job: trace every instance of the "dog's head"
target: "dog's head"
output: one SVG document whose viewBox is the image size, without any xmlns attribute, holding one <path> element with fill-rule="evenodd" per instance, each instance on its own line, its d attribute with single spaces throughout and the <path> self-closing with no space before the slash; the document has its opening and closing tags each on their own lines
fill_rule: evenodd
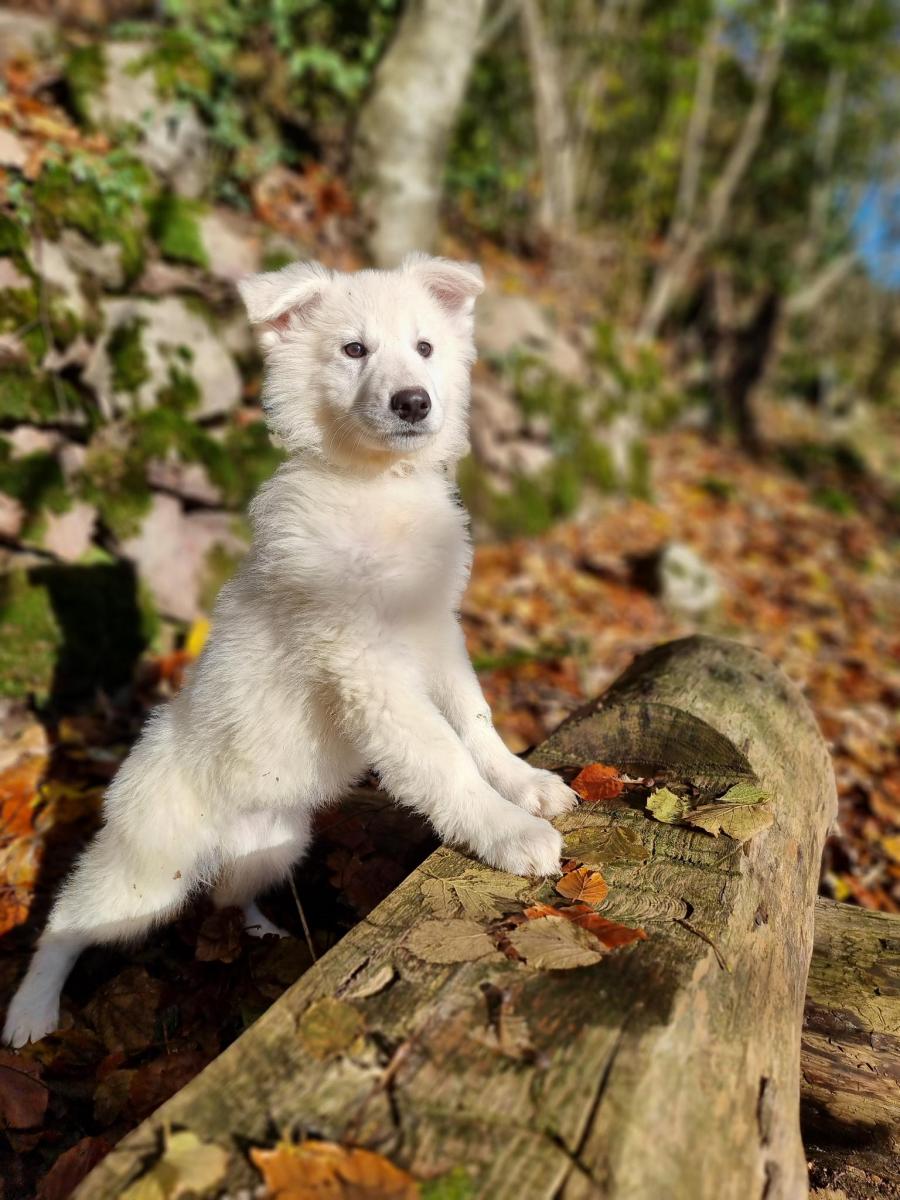
<svg viewBox="0 0 900 1200">
<path fill-rule="evenodd" d="M 478 266 L 415 254 L 394 271 L 365 270 L 350 274 L 334 272 L 316 263 L 299 263 L 242 280 L 238 286 L 265 356 L 266 370 L 263 398 L 271 428 L 290 450 L 313 448 L 331 460 L 345 464 L 417 457 L 436 463 L 454 461 L 466 453 L 469 376 L 474 357 L 473 312 L 475 298 L 484 287 Z"/>
</svg>

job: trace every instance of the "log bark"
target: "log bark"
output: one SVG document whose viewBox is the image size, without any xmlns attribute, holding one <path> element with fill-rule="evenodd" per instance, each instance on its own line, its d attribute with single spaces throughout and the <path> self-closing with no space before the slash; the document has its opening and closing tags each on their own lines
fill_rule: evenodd
<svg viewBox="0 0 900 1200">
<path fill-rule="evenodd" d="M 601 861 L 610 892 L 601 910 L 607 917 L 643 925 L 650 937 L 589 967 L 545 972 L 492 951 L 476 961 L 433 963 L 414 951 L 409 938 L 427 920 L 471 919 L 490 930 L 492 912 L 516 911 L 531 898 L 551 898 L 552 884 L 505 877 L 445 847 L 436 853 L 294 985 L 242 1038 L 128 1138 L 81 1184 L 78 1200 L 117 1196 L 155 1156 L 161 1128 L 183 1126 L 231 1150 L 228 1190 L 257 1182 L 245 1150 L 290 1130 L 374 1148 L 424 1180 L 464 1167 L 475 1197 L 577 1200 L 581 1197 L 793 1200 L 807 1193 L 806 1161 L 800 1134 L 800 1034 L 822 842 L 836 808 L 833 774 L 824 744 L 803 698 L 772 664 L 746 646 L 693 637 L 644 654 L 603 697 L 573 716 L 533 757 L 541 765 L 562 769 L 598 760 L 714 786 L 756 776 L 773 797 L 775 824 L 743 845 L 680 826 L 657 824 L 638 805 L 587 805 L 558 821 L 577 857 Z M 318 1018 L 352 1032 L 351 1045 L 314 1036 Z M 882 1009 L 856 992 L 852 1010 L 875 1027 Z M 822 974 L 812 1012 L 844 976 Z M 820 1062 L 834 1043 L 824 1029 L 816 1035 Z M 860 951 L 830 955 L 849 965 Z M 829 953 L 841 935 L 828 932 Z"/>
<path fill-rule="evenodd" d="M 836 1147 L 851 1151 L 890 1153 L 900 1150 L 900 922 L 898 918 L 820 899 L 816 906 L 814 951 L 807 985 L 802 1042 L 802 1123 L 807 1147 Z M 900 1163 L 896 1163 L 898 1183 L 900 1179 Z"/>
</svg>

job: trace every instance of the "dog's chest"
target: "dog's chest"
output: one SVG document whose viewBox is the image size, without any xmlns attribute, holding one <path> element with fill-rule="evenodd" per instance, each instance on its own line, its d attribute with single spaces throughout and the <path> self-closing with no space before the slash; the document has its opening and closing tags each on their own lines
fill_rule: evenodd
<svg viewBox="0 0 900 1200">
<path fill-rule="evenodd" d="M 356 545 L 352 557 L 360 574 L 359 584 L 388 609 L 394 607 L 400 612 L 411 609 L 419 610 L 456 604 L 467 582 L 471 555 L 464 514 L 443 490 L 398 487 L 361 504 L 351 516 L 352 532 L 347 532 Z"/>
</svg>

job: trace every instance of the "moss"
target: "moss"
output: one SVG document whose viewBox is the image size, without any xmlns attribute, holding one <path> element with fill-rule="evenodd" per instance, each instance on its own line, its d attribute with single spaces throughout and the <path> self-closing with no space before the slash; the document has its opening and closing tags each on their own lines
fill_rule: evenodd
<svg viewBox="0 0 900 1200">
<path fill-rule="evenodd" d="M 199 219 L 204 210 L 202 204 L 167 192 L 157 201 L 152 218 L 152 232 L 164 257 L 175 261 L 208 268 L 209 259 L 202 241 Z"/>
<path fill-rule="evenodd" d="M 33 277 L 35 273 L 27 254 L 28 240 L 24 226 L 6 213 L 0 212 L 0 257 L 10 257 L 21 272 Z"/>
<path fill-rule="evenodd" d="M 56 662 L 63 640 L 59 625 L 55 617 L 51 600 L 45 588 L 32 585 L 26 573 L 18 571 L 0 576 L 0 696 L 13 697 L 35 696 L 39 702 L 46 699 L 50 691 Z"/>
<path fill-rule="evenodd" d="M 33 453 L 14 460 L 11 456 L 8 442 L 0 438 L 0 491 L 19 500 L 28 514 L 36 514 L 40 509 L 58 513 L 66 511 L 72 503 L 60 466 L 53 455 L 43 452 Z"/>
<path fill-rule="evenodd" d="M 830 512 L 840 516 L 851 516 L 858 510 L 856 504 L 852 497 L 840 488 L 824 486 L 815 490 L 812 495 L 813 502 Z"/>
<path fill-rule="evenodd" d="M 150 373 L 145 352 L 143 348 L 141 331 L 146 324 L 146 320 L 138 316 L 115 327 L 110 334 L 106 348 L 111 367 L 113 386 L 116 392 L 136 393 L 150 377 Z"/>
<path fill-rule="evenodd" d="M 79 697 L 92 696 L 99 687 L 109 692 L 129 681 L 135 662 L 146 644 L 146 618 L 138 602 L 138 591 L 133 567 L 126 562 L 41 567 L 0 577 L 0 694 L 11 696 L 34 696 L 38 702 L 60 707 Z"/>
<path fill-rule="evenodd" d="M 54 381 L 49 375 L 31 370 L 25 367 L 4 368 L 0 375 L 0 423 L 25 422 L 37 424 L 51 423 L 69 418 L 74 414 L 86 412 L 86 407 L 80 393 L 66 380 L 58 378 Z"/>
<path fill-rule="evenodd" d="M 201 393 L 198 385 L 189 371 L 176 364 L 169 364 L 169 379 L 167 384 L 157 392 L 157 401 L 164 408 L 170 409 L 178 413 L 186 414 L 198 408 L 201 400 Z"/>
<path fill-rule="evenodd" d="M 150 509 L 152 495 L 147 483 L 145 465 L 146 455 L 140 448 L 132 446 L 120 447 L 102 445 L 90 447 L 78 485 L 78 492 L 81 497 L 96 506 L 104 524 L 117 539 L 123 540 L 138 533 L 143 518 Z"/>
<path fill-rule="evenodd" d="M 106 68 L 102 48 L 99 43 L 89 43 L 72 47 L 67 56 L 64 68 L 64 77 L 69 89 L 72 106 L 80 122 L 89 128 L 91 127 L 89 99 L 101 91 L 106 81 Z"/>
<path fill-rule="evenodd" d="M 36 224 L 46 236 L 57 238 L 65 225 L 75 228 L 97 244 L 112 242 L 120 245 L 122 252 L 121 261 L 127 282 L 132 282 L 143 266 L 147 211 L 156 192 L 155 178 L 140 161 L 121 151 L 114 151 L 103 161 L 84 156 L 68 161 L 51 161 L 46 164 L 31 189 Z"/>
</svg>

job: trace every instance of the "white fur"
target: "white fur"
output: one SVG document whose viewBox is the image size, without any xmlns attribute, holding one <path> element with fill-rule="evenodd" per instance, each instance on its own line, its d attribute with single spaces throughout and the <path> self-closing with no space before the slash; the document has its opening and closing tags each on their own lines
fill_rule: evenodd
<svg viewBox="0 0 900 1200">
<path fill-rule="evenodd" d="M 58 1025 L 59 993 L 74 959 L 87 944 L 135 938 L 176 915 L 193 889 L 210 885 L 217 905 L 241 904 L 255 933 L 280 932 L 260 915 L 253 898 L 285 876 L 308 848 L 313 810 L 341 794 L 371 764 L 394 799 L 426 815 L 442 839 L 464 846 L 497 868 L 524 875 L 557 873 L 562 839 L 545 818 L 569 809 L 576 798 L 552 773 L 533 769 L 510 753 L 498 737 L 465 648 L 455 612 L 471 566 L 466 521 L 449 475 L 466 448 L 474 298 L 483 285 L 477 267 L 416 256 L 396 271 L 339 275 L 305 263 L 243 281 L 241 291 L 266 355 L 265 405 L 270 424 L 292 455 L 252 502 L 253 543 L 245 564 L 219 596 L 209 642 L 180 696 L 156 711 L 107 792 L 104 826 L 65 882 L 33 960 L 7 1014 L 4 1038 L 15 1046 L 39 1039 Z M 423 386 L 431 397 L 431 412 L 411 434 L 388 406 L 393 392 Z M 365 359 L 351 359 L 341 347 L 356 340 L 369 347 Z M 429 358 L 416 350 L 423 338 L 435 347 Z"/>
</svg>

